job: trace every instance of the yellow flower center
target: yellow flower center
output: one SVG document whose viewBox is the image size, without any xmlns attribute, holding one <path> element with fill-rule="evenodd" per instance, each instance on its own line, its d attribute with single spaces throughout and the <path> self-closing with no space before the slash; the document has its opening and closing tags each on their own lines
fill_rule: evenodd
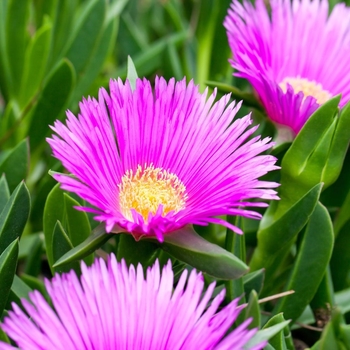
<svg viewBox="0 0 350 350">
<path fill-rule="evenodd" d="M 328 101 L 332 97 L 331 93 L 326 90 L 324 90 L 321 84 L 314 81 L 311 81 L 307 79 L 299 77 L 294 78 L 292 77 L 285 77 L 279 85 L 284 92 L 288 91 L 287 90 L 287 83 L 292 86 L 295 93 L 303 92 L 304 96 L 304 101 L 306 97 L 311 96 L 315 98 L 317 103 L 321 105 Z"/>
<path fill-rule="evenodd" d="M 127 171 L 123 177 L 119 186 L 119 196 L 120 206 L 122 213 L 128 220 L 133 221 L 131 210 L 132 209 L 141 214 L 147 223 L 149 213 L 155 214 L 161 204 L 162 206 L 162 217 L 171 211 L 178 212 L 185 208 L 187 198 L 186 187 L 176 175 L 161 168 L 156 168 L 152 165 L 143 167 L 139 165 L 135 173 L 133 170 Z"/>
</svg>

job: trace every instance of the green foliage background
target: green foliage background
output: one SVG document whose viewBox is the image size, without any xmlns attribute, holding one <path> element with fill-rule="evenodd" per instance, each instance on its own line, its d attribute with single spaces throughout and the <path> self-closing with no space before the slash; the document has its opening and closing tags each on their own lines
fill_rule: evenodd
<svg viewBox="0 0 350 350">
<path fill-rule="evenodd" d="M 138 76 L 153 80 L 155 76 L 194 79 L 201 89 L 218 87 L 219 96 L 230 91 L 232 98 L 245 101 L 240 115 L 253 111 L 254 120 L 260 124 L 257 134 L 275 136 L 275 128 L 267 119 L 246 82 L 233 77 L 228 60 L 231 55 L 222 23 L 230 4 L 229 0 L 9 0 L 1 0 L 0 5 L 0 151 L 0 303 L 0 317 L 5 317 L 13 302 L 27 297 L 30 290 L 38 289 L 44 293 L 43 278 L 74 269 L 79 273 L 79 258 L 91 265 L 94 258 L 112 252 L 129 263 L 142 263 L 145 268 L 159 258 L 162 264 L 171 258 L 177 274 L 186 268 L 195 267 L 205 272 L 206 283 L 218 279 L 217 291 L 225 287 L 227 291 L 227 302 L 242 295 L 241 303 L 248 303 L 238 322 L 242 322 L 248 317 L 255 317 L 252 326 L 267 329 L 270 333 L 259 332 L 258 336 L 270 338 L 268 349 L 295 349 L 292 339 L 300 339 L 313 349 L 350 349 L 350 328 L 348 324 L 350 307 L 350 157 L 348 150 L 350 135 L 350 106 L 338 111 L 338 96 L 329 101 L 313 115 L 293 143 L 285 143 L 272 150 L 282 168 L 266 177 L 282 184 L 279 190 L 281 201 L 272 203 L 260 222 L 239 218 L 228 218 L 246 232 L 242 237 L 216 225 L 205 227 L 186 228 L 169 237 L 163 245 L 148 241 L 135 242 L 130 235 L 106 235 L 103 228 L 87 214 L 73 209 L 83 201 L 74 195 L 63 192 L 49 174 L 49 170 L 61 172 L 63 167 L 52 156 L 45 138 L 51 134 L 49 126 L 57 119 L 64 120 L 66 108 L 76 113 L 82 96 L 96 96 L 100 86 L 108 87 L 109 78 L 132 78 L 135 66 Z M 288 290 L 295 290 L 294 294 L 263 303 L 258 300 Z M 0 330 L 0 339 L 8 341 L 7 336 Z M 284 319 L 292 320 L 287 326 Z"/>
</svg>

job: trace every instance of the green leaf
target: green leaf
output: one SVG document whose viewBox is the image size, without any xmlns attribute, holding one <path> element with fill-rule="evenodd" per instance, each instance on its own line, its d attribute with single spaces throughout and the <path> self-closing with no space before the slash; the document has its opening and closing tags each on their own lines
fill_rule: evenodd
<svg viewBox="0 0 350 350">
<path fill-rule="evenodd" d="M 164 242 L 160 247 L 167 252 L 179 260 L 184 262 L 192 266 L 197 269 L 217 278 L 224 279 L 236 279 L 248 272 L 248 268 L 244 263 L 231 253 L 220 247 L 205 240 L 194 231 L 193 228 L 188 226 L 172 232 L 164 236 Z"/>
<path fill-rule="evenodd" d="M 311 116 L 297 136 L 282 160 L 281 179 L 281 186 L 280 195 L 283 200 L 278 207 L 277 216 L 281 216 L 311 188 L 320 182 L 324 182 L 326 187 L 336 180 L 340 170 L 347 146 L 344 143 L 342 136 L 337 137 L 337 141 L 335 141 L 335 135 L 340 133 L 337 127 L 338 121 L 338 105 L 340 100 L 340 96 L 336 96 L 317 109 L 315 113 Z M 338 164 L 330 163 L 334 169 L 329 169 L 328 164 L 331 151 L 334 147 L 333 142 L 340 147 L 340 158 L 336 157 Z"/>
<path fill-rule="evenodd" d="M 16 275 L 15 274 L 14 279 L 11 288 L 9 299 L 12 302 L 14 302 L 19 305 L 22 299 L 29 299 L 29 294 L 32 290 L 29 286 Z"/>
<path fill-rule="evenodd" d="M 86 212 L 80 211 L 75 208 L 81 204 L 67 194 L 65 192 L 63 196 L 64 200 L 64 226 L 68 233 L 69 238 L 73 245 L 73 247 L 83 242 L 87 238 L 88 238 L 91 232 L 91 229 L 88 217 Z"/>
<path fill-rule="evenodd" d="M 123 257 L 128 265 L 132 264 L 136 267 L 138 263 L 141 263 L 144 268 L 153 264 L 159 252 L 159 248 L 156 244 L 149 242 L 141 240 L 136 243 L 135 239 L 128 233 L 124 234 L 120 234 L 118 246 L 117 256 L 117 260 L 120 261 Z"/>
<path fill-rule="evenodd" d="M 84 74 L 81 75 L 73 92 L 72 101 L 80 100 L 82 95 L 84 95 L 88 89 L 94 81 L 100 71 L 102 66 L 110 50 L 111 46 L 116 40 L 118 18 L 116 17 L 111 20 L 104 26 L 102 36 L 95 51 L 91 56 L 84 71 Z"/>
<path fill-rule="evenodd" d="M 59 260 L 62 256 L 73 248 L 73 244 L 71 242 L 60 221 L 57 221 L 53 232 L 52 245 L 52 254 L 54 261 Z M 77 262 L 73 262 L 53 269 L 55 270 L 53 271 L 61 273 L 64 272 L 69 272 L 72 268 L 77 272 L 81 271 Z"/>
<path fill-rule="evenodd" d="M 66 45 L 68 46 L 66 56 L 73 65 L 77 74 L 78 80 L 80 79 L 80 76 L 84 74 L 94 53 L 99 44 L 99 41 L 102 35 L 103 27 L 106 11 L 106 1 L 93 0 L 86 3 L 86 5 L 82 12 L 74 24 L 70 37 L 72 40 Z"/>
<path fill-rule="evenodd" d="M 17 95 L 20 89 L 23 72 L 25 51 L 29 37 L 27 30 L 29 16 L 30 4 L 30 0 L 8 0 L 8 9 L 6 21 L 6 28 L 5 32 L 6 38 L 6 52 L 5 54 L 8 58 L 8 64 L 9 70 L 8 75 L 10 90 L 13 95 Z"/>
<path fill-rule="evenodd" d="M 340 96 L 336 96 L 317 109 L 315 113 L 310 117 L 295 139 L 284 158 L 282 165 L 286 168 L 283 168 L 297 177 L 304 169 L 309 158 L 313 153 L 318 144 L 322 139 L 327 130 L 332 124 L 334 117 L 338 110 L 338 106 L 340 101 Z"/>
<path fill-rule="evenodd" d="M 21 278 L 19 279 L 21 282 L 22 287 L 21 288 L 21 294 L 23 294 L 26 290 L 27 295 L 32 290 L 37 290 L 43 295 L 46 297 L 47 293 L 44 283 L 41 279 L 25 274 L 21 274 Z"/>
<path fill-rule="evenodd" d="M 51 22 L 47 21 L 35 34 L 31 39 L 26 51 L 25 62 L 23 77 L 23 81 L 21 85 L 21 91 L 19 99 L 21 106 L 25 106 L 38 90 L 43 79 L 46 70 L 47 62 L 50 50 L 51 31 L 52 27 Z"/>
<path fill-rule="evenodd" d="M 91 234 L 91 229 L 88 217 L 85 212 L 76 210 L 75 207 L 81 204 L 60 189 L 59 184 L 57 184 L 51 191 L 47 198 L 44 210 L 44 230 L 47 253 L 50 266 L 54 265 L 54 262 L 70 249 L 85 241 Z M 55 260 L 53 258 L 52 253 L 56 248 L 52 240 L 55 229 L 58 230 L 57 225 L 57 221 L 59 221 L 63 231 L 64 231 L 71 246 L 67 247 L 66 251 L 59 250 L 61 255 L 57 255 Z M 89 256 L 84 259 L 89 266 L 93 261 L 93 256 Z M 61 233 L 61 239 L 63 239 L 62 232 Z"/>
<path fill-rule="evenodd" d="M 65 264 L 72 262 L 76 260 L 81 259 L 92 253 L 99 248 L 110 239 L 113 234 L 109 234 L 105 233 L 105 226 L 103 223 L 96 227 L 93 231 L 91 235 L 82 243 L 72 249 L 62 256 L 53 266 L 55 268 L 59 267 Z"/>
<path fill-rule="evenodd" d="M 29 140 L 25 139 L 16 146 L 7 156 L 0 164 L 0 174 L 5 174 L 10 192 L 11 192 L 15 189 L 19 182 L 26 179 L 29 167 L 29 146 L 28 141 Z"/>
<path fill-rule="evenodd" d="M 245 314 L 244 320 L 245 319 L 252 318 L 252 322 L 250 323 L 248 327 L 249 329 L 256 328 L 260 328 L 261 317 L 260 316 L 260 309 L 258 297 L 256 291 L 252 290 L 249 296 L 248 303 L 248 304 L 244 310 Z"/>
<path fill-rule="evenodd" d="M 137 72 L 134 64 L 130 56 L 128 56 L 127 67 L 127 78 L 133 91 L 136 87 L 136 81 L 138 78 Z"/>
<path fill-rule="evenodd" d="M 260 229 L 257 234 L 258 241 L 258 245 L 254 252 L 253 256 L 250 263 L 250 267 L 254 271 L 265 267 L 268 273 L 270 267 L 276 263 L 276 259 L 283 250 L 288 251 L 290 247 L 297 235 L 307 223 L 318 201 L 321 192 L 322 184 L 319 184 L 315 186 L 287 211 L 282 217 L 275 219 L 274 214 L 279 203 L 277 201 L 272 203 L 266 212 L 260 224 Z"/>
<path fill-rule="evenodd" d="M 331 145 L 324 170 L 322 181 L 324 181 L 327 186 L 333 183 L 338 177 L 341 171 L 348 147 L 349 143 L 350 135 L 350 103 L 348 103 L 342 110 L 337 121 L 336 129 L 333 135 Z"/>
<path fill-rule="evenodd" d="M 60 189 L 60 185 L 56 184 L 47 197 L 44 209 L 43 224 L 43 228 L 45 237 L 46 253 L 48 261 L 50 268 L 52 268 L 54 261 L 52 251 L 53 253 L 52 242 L 54 229 L 56 224 L 58 220 L 62 220 L 64 212 L 64 198 L 63 196 L 64 192 Z"/>
<path fill-rule="evenodd" d="M 340 315 L 339 310 L 334 309 L 331 322 L 329 322 L 323 331 L 321 337 L 320 341 L 317 346 L 319 346 L 315 349 L 323 350 L 327 350 L 332 349 L 336 350 L 338 349 L 340 350 L 345 349 L 345 345 L 340 344 L 339 334 L 340 322 Z"/>
<path fill-rule="evenodd" d="M 34 237 L 34 239 L 30 242 L 29 253 L 26 257 L 24 268 L 24 272 L 30 275 L 34 276 L 38 276 L 41 272 L 41 268 L 43 248 L 43 241 L 39 234 L 33 234 L 29 236 L 26 237 Z M 21 254 L 21 250 L 23 251 L 22 245 L 23 241 L 23 239 L 21 239 L 20 244 L 20 256 Z"/>
<path fill-rule="evenodd" d="M 284 321 L 269 327 L 267 323 L 263 329 L 258 331 L 248 343 L 247 342 L 245 346 L 248 350 L 249 349 L 255 346 L 264 341 L 266 341 L 270 339 L 283 330 L 290 322 L 291 321 Z M 269 322 L 273 322 L 273 318 L 271 318 Z"/>
<path fill-rule="evenodd" d="M 6 176 L 3 174 L 0 179 L 0 213 L 1 213 L 5 206 L 7 202 L 10 197 L 10 194 L 8 186 L 6 179 Z"/>
<path fill-rule="evenodd" d="M 15 239 L 2 253 L 0 256 L 0 296 L 1 294 L 0 303 L 0 316 L 1 316 L 7 301 L 16 271 L 18 254 L 18 239 Z"/>
<path fill-rule="evenodd" d="M 23 181 L 17 187 L 11 196 L 0 215 L 0 254 L 5 250 L 8 245 L 16 239 L 20 237 L 23 231 L 29 216 L 30 208 L 30 199 L 29 192 Z"/>
<path fill-rule="evenodd" d="M 274 349 L 279 350 L 286 350 L 288 349 L 286 344 L 284 332 L 282 329 L 280 332 L 279 332 L 269 339 L 269 343 Z M 273 326 L 280 324 L 284 322 L 285 322 L 285 318 L 284 318 L 282 313 L 277 315 L 273 317 L 265 324 L 264 329 Z"/>
<path fill-rule="evenodd" d="M 263 286 L 265 271 L 264 269 L 259 269 L 261 270 L 254 271 L 244 276 L 243 277 L 244 291 L 246 295 L 249 295 L 252 290 L 255 290 L 259 295 L 261 291 Z"/>
<path fill-rule="evenodd" d="M 0 328 L 0 341 L 2 341 L 6 343 L 10 344 L 10 340 L 9 339 L 3 330 Z"/>
<path fill-rule="evenodd" d="M 274 313 L 284 312 L 285 317 L 295 320 L 300 316 L 305 308 L 310 302 L 315 294 L 321 282 L 324 275 L 332 253 L 334 236 L 330 217 L 326 208 L 322 204 L 318 203 L 313 213 L 307 226 L 295 261 L 288 281 L 284 290 L 295 290 L 294 294 L 279 300 L 274 309 Z"/>
<path fill-rule="evenodd" d="M 49 132 L 49 126 L 60 116 L 67 104 L 73 87 L 75 83 L 75 72 L 71 63 L 67 60 L 63 58 L 49 77 L 39 98 L 36 106 L 32 114 L 30 126 L 28 133 L 30 137 L 30 146 L 31 150 L 35 149 L 43 142 L 44 138 Z"/>
<path fill-rule="evenodd" d="M 54 11 L 52 16 L 53 20 L 52 39 L 52 45 L 49 63 L 50 66 L 52 66 L 59 60 L 63 57 L 63 50 L 67 43 L 67 39 L 69 38 L 72 31 L 72 27 L 74 18 L 74 15 L 77 11 L 77 0 L 58 0 Z"/>
</svg>

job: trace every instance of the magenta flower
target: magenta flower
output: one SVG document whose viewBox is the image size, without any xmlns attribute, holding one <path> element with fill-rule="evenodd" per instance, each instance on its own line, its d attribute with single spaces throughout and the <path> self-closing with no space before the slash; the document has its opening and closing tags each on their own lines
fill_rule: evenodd
<svg viewBox="0 0 350 350">
<path fill-rule="evenodd" d="M 90 98 L 80 103 L 80 113 L 77 119 L 71 112 L 67 112 L 67 126 L 57 120 L 52 128 L 58 134 L 48 140 L 54 155 L 74 177 L 60 174 L 53 175 L 61 184 L 63 189 L 74 192 L 94 206 L 94 209 L 86 207 L 80 208 L 97 214 L 95 219 L 106 222 L 106 232 L 130 232 L 137 239 L 145 235 L 157 237 L 159 241 L 163 241 L 163 235 L 189 224 L 207 225 L 209 222 L 223 224 L 240 234 L 240 230 L 217 216 L 222 215 L 240 215 L 253 218 L 261 218 L 258 213 L 244 209 L 245 206 L 266 206 L 260 199 L 278 199 L 275 191 L 271 189 L 279 185 L 273 182 L 259 181 L 259 177 L 276 168 L 274 156 L 258 155 L 273 146 L 269 138 L 261 140 L 259 136 L 248 139 L 258 127 L 248 128 L 252 122 L 250 115 L 232 122 L 241 104 L 229 103 L 229 96 L 225 96 L 214 104 L 215 93 L 207 98 L 207 92 L 201 94 L 191 80 L 187 87 L 185 79 L 177 83 L 172 78 L 168 83 L 162 78 L 156 78 L 154 94 L 149 81 L 137 79 L 135 92 L 131 88 L 129 82 L 123 84 L 121 80 L 110 82 L 110 94 L 100 88 L 98 101 Z M 260 200 L 252 203 L 246 201 L 253 198 Z"/>
<path fill-rule="evenodd" d="M 123 260 L 119 264 L 113 254 L 106 265 L 102 259 L 98 260 L 90 267 L 82 266 L 82 275 L 79 281 L 74 271 L 61 275 L 56 275 L 51 282 L 46 279 L 45 284 L 52 303 L 53 309 L 37 290 L 30 294 L 31 303 L 23 298 L 22 304 L 27 314 L 13 302 L 12 308 L 1 327 L 21 349 L 30 350 L 75 350 L 102 349 L 106 350 L 127 349 L 184 349 L 198 350 L 213 349 L 242 349 L 258 330 L 247 330 L 250 318 L 226 336 L 225 335 L 238 316 L 237 299 L 217 312 L 218 307 L 224 299 L 225 291 L 220 292 L 208 306 L 215 286 L 213 282 L 203 294 L 204 282 L 202 274 L 193 270 L 187 279 L 188 271 L 183 272 L 173 291 L 174 277 L 170 261 L 163 269 L 161 275 L 158 261 L 148 269 L 146 280 L 140 263 L 136 269 L 131 265 L 129 269 Z M 263 342 L 251 349 L 261 349 L 267 342 Z M 1 349 L 13 349 L 1 342 Z"/>
<path fill-rule="evenodd" d="M 237 71 L 235 75 L 248 80 L 256 92 L 268 115 L 274 122 L 289 127 L 294 135 L 298 133 L 313 112 L 330 98 L 338 94 L 342 94 L 341 107 L 350 99 L 350 76 L 348 67 L 350 63 L 350 9 L 341 3 L 335 5 L 330 16 L 328 16 L 329 6 L 327 0 L 272 0 L 268 2 L 261 0 L 255 0 L 255 6 L 248 0 L 243 0 L 243 5 L 237 0 L 233 0 L 224 23 L 228 36 L 229 43 L 234 56 L 230 63 Z M 271 10 L 266 7 L 267 2 Z"/>
</svg>

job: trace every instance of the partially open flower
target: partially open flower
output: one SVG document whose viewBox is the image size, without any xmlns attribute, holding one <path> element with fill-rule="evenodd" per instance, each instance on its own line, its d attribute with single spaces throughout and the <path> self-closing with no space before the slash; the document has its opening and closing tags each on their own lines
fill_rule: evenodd
<svg viewBox="0 0 350 350">
<path fill-rule="evenodd" d="M 219 306 L 224 299 L 225 291 L 220 292 L 209 304 L 216 283 L 211 284 L 205 292 L 203 276 L 194 270 L 189 275 L 186 269 L 182 274 L 175 289 L 173 289 L 174 277 L 170 261 L 161 272 L 158 261 L 149 269 L 145 279 L 142 266 L 128 268 L 124 261 L 118 263 L 112 254 L 107 264 L 102 259 L 98 260 L 90 267 L 82 266 L 82 275 L 79 280 L 74 271 L 61 276 L 57 275 L 50 281 L 45 282 L 48 293 L 52 301 L 52 308 L 38 291 L 30 293 L 30 301 L 23 299 L 22 304 L 28 315 L 15 303 L 1 326 L 11 339 L 23 350 L 94 350 L 135 349 L 139 350 L 186 349 L 191 350 L 228 349 L 232 350 L 247 349 L 245 346 L 257 331 L 248 329 L 249 319 L 232 331 L 225 335 L 238 316 L 237 299 L 217 312 Z M 1 350 L 15 349 L 11 346 L 0 342 Z M 249 349 L 262 349 L 267 342 L 263 342 Z"/>
<path fill-rule="evenodd" d="M 274 122 L 287 126 L 295 136 L 298 133 L 312 113 L 322 104 L 336 95 L 342 94 L 341 107 L 350 99 L 350 74 L 348 69 L 350 62 L 350 9 L 341 3 L 335 5 L 329 17 L 328 14 L 329 8 L 327 0 L 274 0 L 268 1 L 256 0 L 255 7 L 250 1 L 244 0 L 242 4 L 237 0 L 233 0 L 224 24 L 227 30 L 228 39 L 234 57 L 230 62 L 237 71 L 234 75 L 247 79 L 251 84 L 256 92 L 268 115 Z"/>
<path fill-rule="evenodd" d="M 176 83 L 172 78 L 168 83 L 162 78 L 156 78 L 154 93 L 150 81 L 137 79 L 135 91 L 131 89 L 129 82 L 110 80 L 110 95 L 102 88 L 99 93 L 99 101 L 90 98 L 81 102 L 79 118 L 68 112 L 67 126 L 57 120 L 52 128 L 57 134 L 48 140 L 54 155 L 74 177 L 60 174 L 53 175 L 61 183 L 63 189 L 74 192 L 94 206 L 94 209 L 85 207 L 80 209 L 97 213 L 96 219 L 106 222 L 106 232 L 128 231 L 137 239 L 145 235 L 157 237 L 159 241 L 163 241 L 163 235 L 189 224 L 206 225 L 211 222 L 225 225 L 240 233 L 238 228 L 217 217 L 221 215 L 239 215 L 255 218 L 261 217 L 258 213 L 244 209 L 245 206 L 267 206 L 263 201 L 248 202 L 249 199 L 269 200 L 278 198 L 274 189 L 278 184 L 257 179 L 275 168 L 276 157 L 260 154 L 273 146 L 269 138 L 261 140 L 259 136 L 251 137 L 257 127 L 248 129 L 252 122 L 250 116 L 233 120 L 241 104 L 229 103 L 229 96 L 225 96 L 214 104 L 215 93 L 207 98 L 207 92 L 202 95 L 192 81 L 187 85 L 185 80 Z"/>
</svg>

